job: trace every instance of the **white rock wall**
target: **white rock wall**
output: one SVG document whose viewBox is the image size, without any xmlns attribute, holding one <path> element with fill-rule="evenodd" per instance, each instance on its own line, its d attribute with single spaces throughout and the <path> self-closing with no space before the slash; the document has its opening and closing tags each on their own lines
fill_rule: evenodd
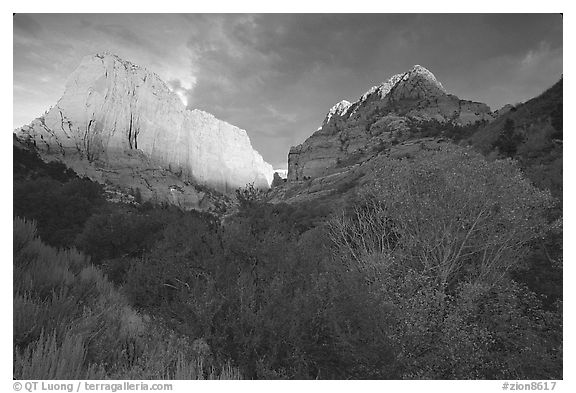
<svg viewBox="0 0 576 393">
<path fill-rule="evenodd" d="M 253 182 L 258 187 L 267 188 L 273 179 L 273 169 L 252 146 L 246 131 L 217 119 L 210 114 L 199 110 L 187 110 L 180 100 L 157 75 L 110 54 L 100 54 L 84 58 L 76 71 L 69 77 L 64 94 L 57 104 L 42 117 L 17 131 L 18 136 L 32 140 L 43 152 L 77 156 L 83 159 L 112 163 L 127 150 L 140 150 L 153 161 L 184 177 L 226 192 Z"/>
</svg>

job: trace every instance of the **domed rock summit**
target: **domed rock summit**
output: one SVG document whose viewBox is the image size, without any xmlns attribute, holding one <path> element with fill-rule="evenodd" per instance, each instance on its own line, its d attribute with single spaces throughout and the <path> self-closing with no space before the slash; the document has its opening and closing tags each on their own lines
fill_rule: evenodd
<svg viewBox="0 0 576 393">
<path fill-rule="evenodd" d="M 247 132 L 200 110 L 188 110 L 174 92 L 154 73 L 108 52 L 85 57 L 68 79 L 63 95 L 53 107 L 30 124 L 15 131 L 18 138 L 34 146 L 44 159 L 59 159 L 78 172 L 99 181 L 115 183 L 121 186 L 142 187 L 143 195 L 154 196 L 160 200 L 179 199 L 173 193 L 186 194 L 184 187 L 192 182 L 227 194 L 250 183 L 259 188 L 269 188 L 273 178 L 273 169 L 252 146 Z M 191 205 L 200 203 L 195 199 Z M 194 192 L 194 199 L 200 197 Z"/>
<path fill-rule="evenodd" d="M 321 127 L 303 143 L 290 149 L 288 160 L 288 181 L 300 181 L 327 175 L 330 169 L 343 163 L 351 163 L 359 157 L 376 150 L 381 146 L 388 143 L 397 135 L 407 131 L 413 125 L 426 122 L 450 123 L 463 126 L 493 120 L 495 116 L 486 104 L 461 99 L 454 95 L 448 93 L 432 72 L 420 65 L 416 65 L 406 72 L 394 75 L 384 83 L 372 87 L 355 102 L 341 101 L 329 110 Z"/>
</svg>

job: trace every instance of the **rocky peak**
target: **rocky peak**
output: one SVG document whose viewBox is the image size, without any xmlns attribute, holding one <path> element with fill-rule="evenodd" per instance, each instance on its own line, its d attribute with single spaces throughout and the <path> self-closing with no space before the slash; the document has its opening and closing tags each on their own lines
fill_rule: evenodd
<svg viewBox="0 0 576 393">
<path fill-rule="evenodd" d="M 341 116 L 345 114 L 346 112 L 350 107 L 351 103 L 350 102 L 346 100 L 342 100 L 333 106 L 329 111 L 323 123 L 323 125 L 329 122 L 332 117 L 337 116 Z"/>
<path fill-rule="evenodd" d="M 382 100 L 388 97 L 393 90 L 401 90 L 403 94 L 393 93 L 400 98 L 410 98 L 410 96 L 414 96 L 416 91 L 416 98 L 423 98 L 427 96 L 433 96 L 441 94 L 446 94 L 444 87 L 436 78 L 433 73 L 420 65 L 416 65 L 407 71 L 393 76 L 385 82 L 378 85 L 374 86 L 361 96 L 357 102 L 361 103 L 370 99 Z M 407 94 L 409 91 L 410 95 Z"/>
<path fill-rule="evenodd" d="M 198 110 L 187 110 L 181 101 L 157 75 L 114 54 L 105 52 L 85 57 L 68 79 L 64 93 L 55 106 L 42 116 L 16 132 L 19 137 L 33 143 L 43 155 L 62 159 L 71 165 L 90 165 L 114 167 L 126 162 L 127 152 L 138 151 L 153 165 L 164 168 L 186 180 L 190 180 L 226 193 L 252 182 L 256 187 L 268 188 L 272 180 L 273 169 L 252 146 L 246 131 L 217 119 L 211 114 Z"/>
<path fill-rule="evenodd" d="M 394 75 L 386 81 L 371 88 L 355 102 L 341 101 L 329 111 L 320 128 L 302 144 L 291 148 L 289 155 L 289 170 L 288 179 L 292 181 L 317 177 L 344 163 L 350 163 L 383 146 L 392 139 L 392 134 L 406 132 L 411 124 L 428 121 L 447 122 L 464 125 L 473 123 L 477 121 L 492 120 L 493 116 L 488 106 L 484 104 L 460 99 L 454 95 L 448 93 L 432 72 L 420 65 L 415 65 L 408 71 Z"/>
<path fill-rule="evenodd" d="M 423 99 L 435 97 L 448 94 L 440 82 L 438 82 L 433 73 L 420 65 L 416 65 L 403 75 L 394 86 L 394 90 L 390 93 L 394 100 L 407 99 Z"/>
<path fill-rule="evenodd" d="M 427 83 L 436 87 L 440 90 L 446 93 L 446 91 L 440 82 L 436 78 L 433 73 L 426 68 L 420 65 L 414 65 L 411 70 L 408 71 L 403 79 L 406 80 L 413 78 L 421 78 L 427 82 Z"/>
<path fill-rule="evenodd" d="M 420 65 L 414 65 L 411 69 L 406 72 L 394 75 L 386 81 L 369 89 L 355 103 L 350 103 L 344 100 L 335 105 L 328 113 L 321 128 L 328 124 L 335 114 L 341 116 L 351 116 L 362 110 L 363 106 L 369 105 L 374 102 L 410 100 L 418 100 L 431 99 L 448 94 L 443 86 L 436 78 L 432 72 Z M 345 102 L 345 109 L 341 110 L 344 106 Z"/>
<path fill-rule="evenodd" d="M 382 99 L 386 97 L 390 91 L 398 82 L 405 74 L 396 74 L 386 81 L 369 89 L 366 93 L 363 94 L 357 102 L 363 102 L 372 97 L 377 96 L 377 99 Z"/>
</svg>

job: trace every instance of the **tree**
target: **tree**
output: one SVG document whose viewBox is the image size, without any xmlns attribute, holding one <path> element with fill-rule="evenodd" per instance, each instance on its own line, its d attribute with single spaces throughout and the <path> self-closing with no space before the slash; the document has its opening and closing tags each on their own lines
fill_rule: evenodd
<svg viewBox="0 0 576 393">
<path fill-rule="evenodd" d="M 76 242 L 78 247 L 92 257 L 94 263 L 100 264 L 103 260 L 122 257 L 136 257 L 141 255 L 143 251 L 151 248 L 155 238 L 164 224 L 156 217 L 120 210 L 116 211 L 98 213 L 88 219 L 83 230 L 77 237 Z"/>
<path fill-rule="evenodd" d="M 511 157 L 515 155 L 519 144 L 522 142 L 523 138 L 521 134 L 515 132 L 515 126 L 514 122 L 511 118 L 507 118 L 505 122 L 502 130 L 498 138 L 494 143 L 494 147 L 498 148 L 501 154 Z"/>
<path fill-rule="evenodd" d="M 553 128 L 554 128 L 556 132 L 552 134 L 552 138 L 563 140 L 563 106 L 562 102 L 559 102 L 551 115 L 551 124 Z"/>
<path fill-rule="evenodd" d="M 514 162 L 510 159 L 488 162 L 470 150 L 445 145 L 440 151 L 421 152 L 414 160 L 395 160 L 381 156 L 375 164 L 374 179 L 360 190 L 360 196 L 354 205 L 330 221 L 329 227 L 334 256 L 347 273 L 359 275 L 366 284 L 364 290 L 388 309 L 389 323 L 380 326 L 392 340 L 401 375 L 405 378 L 501 378 L 514 375 L 533 376 L 541 374 L 533 364 L 526 368 L 526 359 L 533 357 L 540 366 L 561 376 L 561 362 L 557 354 L 560 347 L 558 313 L 548 316 L 550 322 L 542 322 L 545 313 L 533 293 L 513 282 L 509 273 L 522 263 L 529 250 L 530 243 L 544 234 L 547 228 L 545 214 L 552 201 L 549 192 L 538 190 L 526 180 Z M 507 328 L 503 322 L 510 313 L 515 313 L 520 324 L 515 330 Z"/>
<path fill-rule="evenodd" d="M 239 203 L 241 208 L 248 208 L 253 206 L 257 203 L 262 200 L 264 196 L 264 192 L 260 189 L 254 187 L 254 183 L 249 183 L 244 187 L 236 189 L 236 197 Z"/>
<path fill-rule="evenodd" d="M 74 179 L 62 184 L 48 177 L 43 177 L 33 180 L 14 182 L 14 214 L 36 220 L 38 224 L 38 233 L 48 244 L 60 247 L 73 245 L 75 237 L 79 233 L 90 216 L 105 204 L 103 189 L 100 185 L 87 179 Z"/>
<path fill-rule="evenodd" d="M 501 160 L 490 163 L 471 151 L 454 147 L 445 147 L 440 151 L 422 152 L 416 161 L 381 158 L 373 182 L 362 189 L 360 200 L 350 213 L 331 222 L 332 238 L 339 249 L 344 249 L 357 261 L 371 253 L 388 253 L 400 256 L 414 268 L 434 278 L 445 287 L 461 279 L 495 280 L 507 272 L 522 256 L 524 246 L 532 239 L 542 234 L 545 227 L 545 210 L 553 202 L 549 192 L 537 190 L 525 179 L 513 161 Z"/>
</svg>

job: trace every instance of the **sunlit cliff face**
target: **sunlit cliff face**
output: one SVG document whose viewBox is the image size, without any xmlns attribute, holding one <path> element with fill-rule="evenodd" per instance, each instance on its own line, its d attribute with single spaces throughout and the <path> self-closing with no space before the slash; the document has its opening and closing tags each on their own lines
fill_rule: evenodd
<svg viewBox="0 0 576 393">
<path fill-rule="evenodd" d="M 184 102 L 186 89 L 180 81 L 171 87 L 156 75 L 143 68 L 110 53 L 102 53 L 85 57 L 75 72 L 70 76 L 63 95 L 45 115 L 16 131 L 19 136 L 34 143 L 41 150 L 47 154 L 57 154 L 70 160 L 77 155 L 79 159 L 117 164 L 125 159 L 126 151 L 137 150 L 154 162 L 186 178 L 224 192 L 230 192 L 251 183 L 257 188 L 268 188 L 273 178 L 273 169 L 252 146 L 246 131 L 218 119 L 206 112 L 195 109 L 187 109 Z"/>
</svg>

